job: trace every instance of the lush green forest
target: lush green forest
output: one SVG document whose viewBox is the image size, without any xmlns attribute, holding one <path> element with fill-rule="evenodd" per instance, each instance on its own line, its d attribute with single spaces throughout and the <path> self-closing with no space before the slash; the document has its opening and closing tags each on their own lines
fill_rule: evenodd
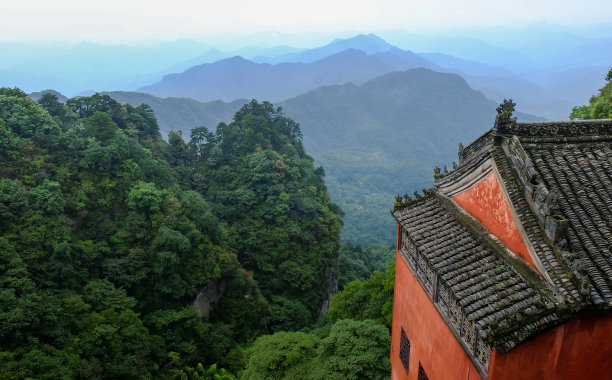
<svg viewBox="0 0 612 380">
<path fill-rule="evenodd" d="M 99 94 L 59 102 L 56 94 L 44 94 L 35 103 L 19 89 L 1 88 L 0 93 L 0 379 L 115 378 L 244 379 L 328 379 L 385 378 L 389 372 L 389 331 L 394 271 L 392 246 L 340 246 L 342 210 L 330 201 L 323 175 L 304 150 L 299 125 L 268 103 L 252 101 L 242 107 L 228 124 L 220 123 L 214 132 L 200 126 L 186 136 L 173 131 L 165 142 L 149 105 L 131 106 Z"/>
</svg>

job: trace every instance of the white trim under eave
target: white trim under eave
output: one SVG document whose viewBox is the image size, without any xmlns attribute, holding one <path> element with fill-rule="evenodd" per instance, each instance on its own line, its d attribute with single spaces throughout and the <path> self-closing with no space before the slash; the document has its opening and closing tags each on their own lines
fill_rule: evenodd
<svg viewBox="0 0 612 380">
<path fill-rule="evenodd" d="M 439 189 L 445 196 L 451 197 L 467 190 L 479 183 L 483 179 L 493 170 L 492 161 L 491 157 L 484 161 L 478 166 L 455 181 L 447 185 L 441 185 Z"/>
</svg>

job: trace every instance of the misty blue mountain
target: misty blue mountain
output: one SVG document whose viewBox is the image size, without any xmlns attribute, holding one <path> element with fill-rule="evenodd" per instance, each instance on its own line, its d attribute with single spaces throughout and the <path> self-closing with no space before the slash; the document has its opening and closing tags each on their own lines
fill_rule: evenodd
<svg viewBox="0 0 612 380">
<path fill-rule="evenodd" d="M 302 63 L 286 62 L 273 65 L 265 63 L 255 63 L 238 56 L 212 63 L 196 66 L 178 74 L 166 75 L 161 82 L 140 88 L 138 91 L 162 97 L 186 97 L 202 101 L 220 100 L 229 101 L 240 98 L 253 98 L 277 101 L 298 95 L 304 92 L 324 85 L 341 84 L 350 82 L 359 84 L 380 75 L 399 70 L 418 67 L 437 68 L 434 64 L 409 52 L 390 50 L 380 57 L 376 54 L 370 55 L 360 50 L 348 49 L 310 63 Z"/>
</svg>

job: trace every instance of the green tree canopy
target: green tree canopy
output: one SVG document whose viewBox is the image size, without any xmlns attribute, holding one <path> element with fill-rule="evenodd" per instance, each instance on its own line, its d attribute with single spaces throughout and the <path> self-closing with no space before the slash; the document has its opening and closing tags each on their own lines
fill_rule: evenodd
<svg viewBox="0 0 612 380">
<path fill-rule="evenodd" d="M 389 331 L 386 327 L 371 320 L 358 321 L 348 319 L 338 321 L 332 326 L 329 336 L 322 340 L 318 348 L 316 357 L 311 363 L 311 378 L 324 380 L 365 379 L 384 379 L 388 377 L 391 369 L 389 357 L 389 347 L 391 343 Z"/>
<path fill-rule="evenodd" d="M 94 113 L 87 119 L 86 123 L 86 127 L 89 133 L 97 139 L 101 141 L 102 143 L 106 143 L 114 136 L 118 129 L 117 125 L 113 122 L 112 118 L 105 113 L 98 111 L 94 111 Z"/>
<path fill-rule="evenodd" d="M 365 281 L 354 281 L 346 285 L 344 289 L 333 296 L 328 314 L 331 320 L 334 321 L 350 318 L 360 320 L 370 319 L 385 325 L 390 329 L 392 320 L 393 297 L 395 274 L 395 264 L 394 262 L 388 267 L 386 272 L 374 271 L 371 277 Z"/>
<path fill-rule="evenodd" d="M 248 349 L 246 353 L 248 358 L 247 368 L 242 374 L 241 379 L 245 380 L 282 379 L 292 380 L 309 379 L 310 365 L 311 361 L 315 358 L 320 341 L 317 336 L 301 332 L 279 332 L 273 335 L 268 335 L 258 338 L 251 348 Z"/>
<path fill-rule="evenodd" d="M 219 124 L 214 134 L 202 127 L 192 131 L 189 151 L 195 159 L 193 166 L 194 185 L 200 188 L 214 211 L 227 226 L 228 245 L 246 269 L 251 270 L 265 297 L 272 302 L 273 315 L 271 329 L 291 327 L 297 329 L 314 320 L 331 288 L 339 249 L 340 209 L 330 201 L 321 171 L 315 170 L 311 158 L 304 153 L 298 123 L 282 115 L 282 110 L 267 102 L 252 101 L 238 111 L 230 124 Z M 173 136 L 173 149 L 179 162 L 186 151 L 177 136 Z M 306 318 L 303 310 L 308 310 Z"/>
</svg>

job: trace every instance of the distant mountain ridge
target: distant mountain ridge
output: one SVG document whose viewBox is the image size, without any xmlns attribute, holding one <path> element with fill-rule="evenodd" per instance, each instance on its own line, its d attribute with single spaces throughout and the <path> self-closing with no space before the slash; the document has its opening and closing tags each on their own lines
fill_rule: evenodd
<svg viewBox="0 0 612 380">
<path fill-rule="evenodd" d="M 458 30 L 449 35 L 420 35 L 400 30 L 381 31 L 383 38 L 372 34 L 362 34 L 350 38 L 336 39 L 325 45 L 312 48 L 286 46 L 290 39 L 283 40 L 273 36 L 276 45 L 261 46 L 262 37 L 270 34 L 262 33 L 256 39 L 242 38 L 239 43 L 226 47 L 187 40 L 133 45 L 105 45 L 89 43 L 52 43 L 36 45 L 13 42 L 0 42 L 3 58 L 0 62 L 0 86 L 19 87 L 27 91 L 52 88 L 70 96 L 91 94 L 105 90 L 129 90 L 153 85 L 170 73 L 179 74 L 192 67 L 215 62 L 238 55 L 257 63 L 277 64 L 283 62 L 310 64 L 348 49 L 360 50 L 391 65 L 394 71 L 417 67 L 426 67 L 442 72 L 451 72 L 461 74 L 470 85 L 496 101 L 511 97 L 518 101 L 520 110 L 552 119 L 566 119 L 573 105 L 583 103 L 585 98 L 596 93 L 605 74 L 612 63 L 612 57 L 607 53 L 612 47 L 612 23 L 593 27 L 562 27 L 553 25 L 537 24 L 516 28 L 504 28 L 498 27 Z M 265 98 L 276 101 L 325 85 L 347 83 L 346 76 L 329 81 L 315 80 L 278 86 L 282 93 L 229 90 L 224 100 L 232 101 L 238 98 Z M 372 74 L 364 77 L 356 76 L 352 82 L 361 83 L 383 73 L 374 69 Z M 406 66 L 397 55 L 406 51 L 413 62 Z M 155 95 L 180 97 L 191 96 L 180 92 L 168 92 Z M 209 94 L 205 97 L 195 97 L 203 101 L 220 99 Z M 286 91 L 294 85 L 294 91 Z"/>
<path fill-rule="evenodd" d="M 210 63 L 196 65 L 182 72 L 165 76 L 161 81 L 138 90 L 162 97 L 188 97 L 204 102 L 215 100 L 232 101 L 239 98 L 253 98 L 270 100 L 275 102 L 292 97 L 321 86 L 349 83 L 360 84 L 377 76 L 391 72 L 421 67 L 443 72 L 457 73 L 465 78 L 471 86 L 498 102 L 506 98 L 518 100 L 519 110 L 554 120 L 566 120 L 573 106 L 597 91 L 604 70 L 600 67 L 581 66 L 579 70 L 573 67 L 557 74 L 544 71 L 529 73 L 529 68 L 536 64 L 531 58 L 511 50 L 492 46 L 484 42 L 467 37 L 428 39 L 435 46 L 445 46 L 446 50 L 461 52 L 470 57 L 470 53 L 460 49 L 467 47 L 475 51 L 471 55 L 478 57 L 478 49 L 484 49 L 481 54 L 486 63 L 440 53 L 416 53 L 398 48 L 378 36 L 370 34 L 344 39 L 337 39 L 321 47 L 279 54 L 272 57 L 256 56 L 251 60 L 237 56 Z M 423 42 L 417 43 L 416 36 L 401 33 L 397 41 L 424 47 Z M 288 51 L 287 46 L 265 50 L 270 53 Z M 574 38 L 573 45 L 584 48 L 584 39 Z M 606 42 L 600 39 L 595 41 L 596 46 L 605 46 Z M 504 62 L 510 66 L 499 66 Z"/>
<path fill-rule="evenodd" d="M 412 52 L 440 67 L 438 71 L 458 73 L 466 78 L 469 84 L 497 101 L 509 96 L 519 101 L 520 109 L 551 119 L 566 119 L 573 105 L 583 103 L 585 96 L 589 97 L 597 92 L 603 76 L 612 64 L 612 23 L 565 26 L 538 23 L 517 27 L 499 27 L 459 28 L 446 33 L 415 33 L 404 30 L 388 30 L 341 39 L 327 36 L 329 43 L 323 44 L 320 36 L 284 35 L 272 31 L 258 33 L 254 35 L 220 39 L 213 43 L 190 40 L 156 41 L 129 44 L 111 44 L 52 42 L 36 44 L 12 41 L 0 41 L 0 86 L 19 87 L 28 92 L 52 88 L 69 96 L 114 90 L 129 91 L 158 82 L 167 74 L 182 72 L 193 66 L 214 62 L 238 55 L 257 63 L 304 62 L 310 63 L 350 48 L 381 56 L 394 48 Z M 397 68 L 401 70 L 417 66 Z M 285 98 L 280 96 L 270 100 Z"/>
<path fill-rule="evenodd" d="M 311 63 L 302 63 L 286 62 L 277 64 L 255 63 L 238 56 L 212 63 L 195 66 L 181 73 L 167 75 L 158 83 L 140 88 L 138 91 L 162 97 L 187 97 L 201 101 L 221 100 L 230 101 L 241 98 L 253 98 L 277 101 L 298 95 L 309 90 L 325 85 L 341 84 L 351 82 L 359 84 L 378 76 L 394 71 L 418 67 L 437 68 L 434 64 L 409 52 L 389 50 L 393 53 L 385 53 L 381 56 L 375 54 L 369 55 L 362 51 L 353 49 L 347 49 Z"/>
<path fill-rule="evenodd" d="M 68 100 L 68 98 L 62 94 L 57 91 L 50 89 L 31 93 L 28 95 L 32 100 L 37 101 L 45 94 L 49 93 L 53 95 L 57 96 L 59 102 L 64 103 Z"/>
<path fill-rule="evenodd" d="M 373 34 L 365 35 L 361 34 L 354 37 L 345 39 L 336 39 L 324 46 L 292 53 L 287 53 L 269 57 L 261 56 L 254 57 L 252 60 L 259 63 L 270 63 L 272 64 L 284 62 L 289 62 L 310 63 L 341 52 L 350 49 L 360 50 L 369 55 L 380 53 L 396 48 L 392 45 L 388 43 L 383 39 Z"/>
<path fill-rule="evenodd" d="M 448 165 L 457 157 L 458 143 L 471 141 L 491 127 L 494 120 L 497 104 L 469 86 L 465 80 L 456 74 L 441 73 L 426 69 L 413 69 L 405 71 L 388 73 L 360 85 L 349 84 L 321 87 L 280 103 L 286 114 L 301 123 L 306 150 L 326 169 L 326 180 L 332 199 L 345 210 L 343 239 L 360 243 L 368 241 L 393 241 L 394 223 L 388 212 L 395 195 L 433 186 L 433 167 Z M 517 113 L 520 120 L 538 120 L 533 116 Z"/>
<path fill-rule="evenodd" d="M 190 130 L 199 126 L 206 126 L 212 129 L 216 127 L 219 122 L 230 122 L 233 116 L 249 99 L 238 99 L 231 102 L 225 102 L 218 100 L 204 103 L 188 98 L 160 98 L 149 94 L 133 92 L 125 92 L 116 91 L 100 93 L 110 96 L 121 103 L 126 103 L 136 107 L 137 106 L 144 103 L 152 107 L 155 113 L 160 129 L 161 134 L 165 137 L 172 130 L 182 130 L 184 138 L 188 139 Z"/>
</svg>

